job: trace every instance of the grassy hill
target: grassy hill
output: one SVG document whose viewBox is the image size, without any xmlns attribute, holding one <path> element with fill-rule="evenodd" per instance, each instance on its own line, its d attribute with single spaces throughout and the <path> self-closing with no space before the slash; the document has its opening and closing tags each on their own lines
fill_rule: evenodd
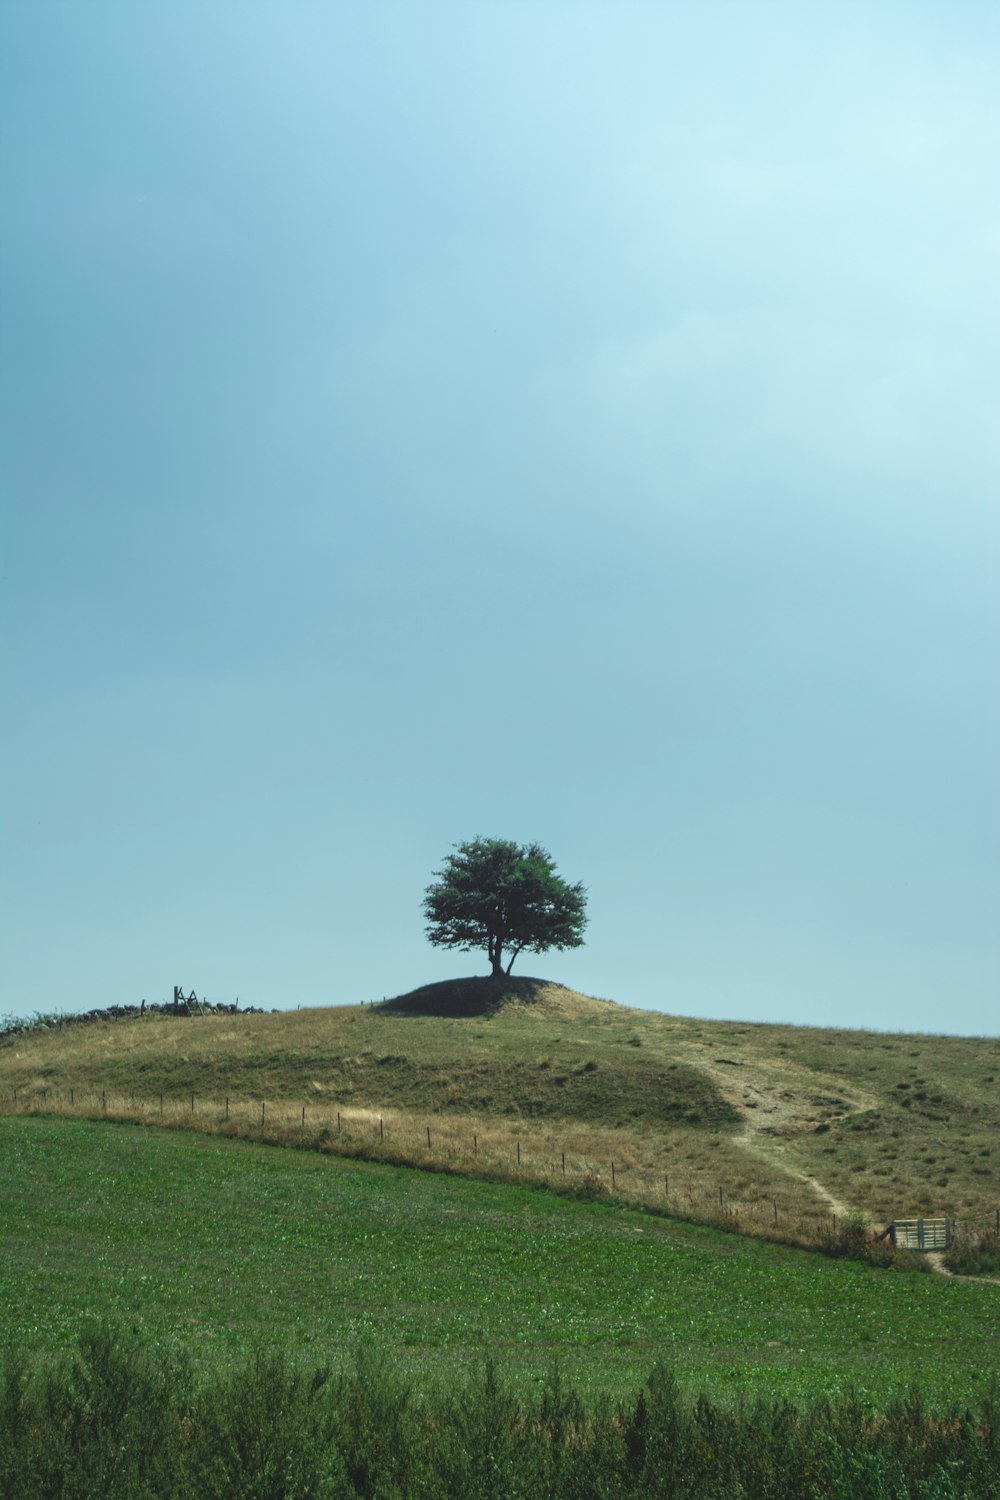
<svg viewBox="0 0 1000 1500">
<path fill-rule="evenodd" d="M 0 1345 L 0 1447 L 8 1476 L 42 1475 L 26 1495 L 61 1493 L 64 1471 L 82 1493 L 111 1493 L 107 1484 L 82 1480 L 81 1432 L 101 1448 L 106 1474 L 118 1475 L 130 1440 L 137 1474 L 147 1471 L 150 1427 L 171 1437 L 183 1468 L 197 1451 L 216 1481 L 226 1455 L 286 1451 L 302 1473 L 304 1404 L 326 1391 L 315 1454 L 369 1460 L 349 1435 L 380 1434 L 394 1461 L 455 1423 L 454 1453 L 488 1452 L 500 1437 L 520 1457 L 528 1434 L 544 1434 L 559 1465 L 586 1448 L 582 1493 L 601 1460 L 616 1494 L 629 1464 L 642 1466 L 656 1390 L 680 1391 L 664 1408 L 661 1451 L 676 1463 L 680 1427 L 691 1436 L 686 1466 L 704 1494 L 745 1492 L 741 1482 L 713 1484 L 719 1445 L 743 1456 L 748 1493 L 789 1493 L 790 1451 L 801 1495 L 885 1493 L 889 1464 L 914 1463 L 928 1495 L 947 1465 L 947 1492 L 972 1496 L 996 1488 L 995 1351 L 1000 1343 L 1000 1287 L 811 1254 L 765 1237 L 819 1242 L 849 1205 L 874 1217 L 926 1208 L 992 1219 L 997 1193 L 996 1043 L 708 1023 L 633 1011 L 538 980 L 429 986 L 380 1005 L 253 1015 L 155 1015 L 30 1029 L 0 1037 Z M 485 1494 L 489 1485 L 460 1479 L 448 1492 Z M 524 1493 L 560 1493 L 548 1479 L 521 1484 Z M 500 1359 L 500 1386 L 491 1385 L 485 1355 Z M 113 1335 L 87 1333 L 94 1317 L 108 1320 Z M 428 1493 L 441 1494 L 437 1448 Z M 480 1440 L 469 1413 L 488 1417 Z M 892 1492 L 911 1492 L 897 1470 Z"/>
<path fill-rule="evenodd" d="M 497 982 L 481 979 L 429 985 L 381 1004 L 238 1016 L 145 1016 L 109 1023 L 41 1028 L 0 1040 L 0 1107 L 51 1111 L 112 1115 L 297 1144 L 480 1175 L 507 1176 L 616 1195 L 703 1219 L 724 1216 L 750 1232 L 813 1240 L 827 1232 L 832 1215 L 856 1211 L 874 1222 L 933 1212 L 987 1225 L 1000 1204 L 1000 1041 L 703 1021 L 646 1012 L 583 996 L 545 980 L 521 978 Z"/>
</svg>

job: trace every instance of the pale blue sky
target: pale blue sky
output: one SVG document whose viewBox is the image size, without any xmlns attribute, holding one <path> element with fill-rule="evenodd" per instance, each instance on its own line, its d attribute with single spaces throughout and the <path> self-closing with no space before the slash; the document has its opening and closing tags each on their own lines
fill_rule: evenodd
<svg viewBox="0 0 1000 1500">
<path fill-rule="evenodd" d="M 480 834 L 540 841 L 590 894 L 588 945 L 517 966 L 629 1004 L 707 1016 L 979 1033 L 1000 1030 L 1000 822 L 997 672 L 1000 518 L 1000 10 L 992 3 L 370 3 L 65 3 L 6 0 L 0 12 L 2 274 L 3 944 L 0 1014 L 162 998 L 176 984 L 269 1007 L 357 1001 L 486 967 L 485 959 L 435 952 L 422 938 L 421 893 L 453 843 Z"/>
</svg>

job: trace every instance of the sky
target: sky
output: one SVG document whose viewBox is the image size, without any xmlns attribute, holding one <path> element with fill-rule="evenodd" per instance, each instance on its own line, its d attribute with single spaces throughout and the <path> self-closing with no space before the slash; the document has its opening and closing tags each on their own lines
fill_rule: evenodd
<svg viewBox="0 0 1000 1500">
<path fill-rule="evenodd" d="M 541 843 L 589 896 L 586 946 L 518 959 L 518 969 L 629 1005 L 693 1016 L 976 1035 L 1000 1031 L 1000 164 L 1000 7 L 984 3 L 514 0 L 208 0 L 6 0 L 0 11 L 0 614 L 3 640 L 0 1015 L 166 999 L 176 983 L 218 1001 L 282 1008 L 358 1002 L 488 968 L 485 956 L 436 951 L 425 940 L 422 893 L 455 844 L 480 835 Z"/>
</svg>

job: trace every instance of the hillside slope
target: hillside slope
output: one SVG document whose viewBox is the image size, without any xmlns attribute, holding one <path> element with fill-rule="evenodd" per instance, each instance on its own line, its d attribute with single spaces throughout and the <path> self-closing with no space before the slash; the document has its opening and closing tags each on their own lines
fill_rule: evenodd
<svg viewBox="0 0 1000 1500">
<path fill-rule="evenodd" d="M 117 1113 L 242 1133 L 256 1121 L 277 1133 L 309 1143 L 325 1129 L 326 1145 L 482 1171 L 516 1166 L 523 1176 L 580 1178 L 652 1201 L 703 1217 L 723 1209 L 759 1228 L 798 1217 L 816 1226 L 848 1208 L 880 1221 L 927 1212 L 986 1221 L 1000 1203 L 1000 1040 L 913 1036 L 693 1020 L 637 1010 L 584 996 L 548 981 L 522 978 L 502 984 L 477 979 L 426 986 L 381 1004 L 231 1016 L 145 1016 L 117 1022 L 39 1030 L 0 1040 L 0 1092 L 4 1106 L 56 1108 Z"/>
</svg>

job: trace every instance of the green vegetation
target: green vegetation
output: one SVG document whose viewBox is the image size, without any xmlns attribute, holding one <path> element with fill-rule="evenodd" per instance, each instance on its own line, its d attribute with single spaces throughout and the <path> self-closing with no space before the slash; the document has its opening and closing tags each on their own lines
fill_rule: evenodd
<svg viewBox="0 0 1000 1500">
<path fill-rule="evenodd" d="M 773 1397 L 750 1404 L 685 1398 L 665 1367 L 657 1365 L 639 1390 L 617 1401 L 588 1403 L 552 1371 L 532 1391 L 514 1390 L 491 1360 L 421 1392 L 362 1347 L 342 1369 L 300 1366 L 278 1352 L 257 1352 L 239 1363 L 194 1375 L 184 1358 L 148 1347 L 127 1333 L 98 1327 L 83 1332 L 76 1348 L 30 1372 L 9 1355 L 0 1365 L 0 1490 L 8 1500 L 93 1500 L 199 1500 L 388 1497 L 430 1500 L 524 1496 L 600 1500 L 681 1495 L 690 1500 L 718 1500 L 724 1496 L 780 1496 L 785 1500 L 881 1500 L 892 1495 L 930 1500 L 980 1500 L 1000 1487 L 1000 1402 L 994 1394 L 935 1412 L 912 1395 L 879 1412 L 854 1397 L 815 1402 L 800 1411 Z"/>
<path fill-rule="evenodd" d="M 425 893 L 424 910 L 428 920 L 427 937 L 434 946 L 470 951 L 485 950 L 494 980 L 509 976 L 515 959 L 524 950 L 536 953 L 581 946 L 586 923 L 584 887 L 580 884 L 570 884 L 558 876 L 552 857 L 538 843 L 522 846 L 508 840 L 478 838 L 457 845 Z M 503 964 L 505 952 L 510 954 L 505 970 Z"/>
<path fill-rule="evenodd" d="M 0 1323 L 8 1349 L 63 1349 L 94 1316 L 142 1329 L 157 1349 L 180 1339 L 200 1363 L 241 1357 L 258 1342 L 292 1348 L 302 1357 L 337 1360 L 359 1338 L 371 1340 L 420 1389 L 490 1350 L 527 1390 L 556 1362 L 584 1398 L 633 1391 L 658 1360 L 667 1361 L 687 1390 L 803 1398 L 857 1388 L 868 1399 L 887 1400 L 914 1383 L 933 1400 L 972 1396 L 986 1385 L 983 1353 L 1000 1347 L 1000 1296 L 996 1287 L 929 1276 L 906 1276 L 597 1202 L 580 1202 L 532 1189 L 360 1163 L 191 1134 L 76 1120 L 0 1118 L 0 1200 L 4 1205 L 4 1274 L 0 1287 Z"/>
</svg>

